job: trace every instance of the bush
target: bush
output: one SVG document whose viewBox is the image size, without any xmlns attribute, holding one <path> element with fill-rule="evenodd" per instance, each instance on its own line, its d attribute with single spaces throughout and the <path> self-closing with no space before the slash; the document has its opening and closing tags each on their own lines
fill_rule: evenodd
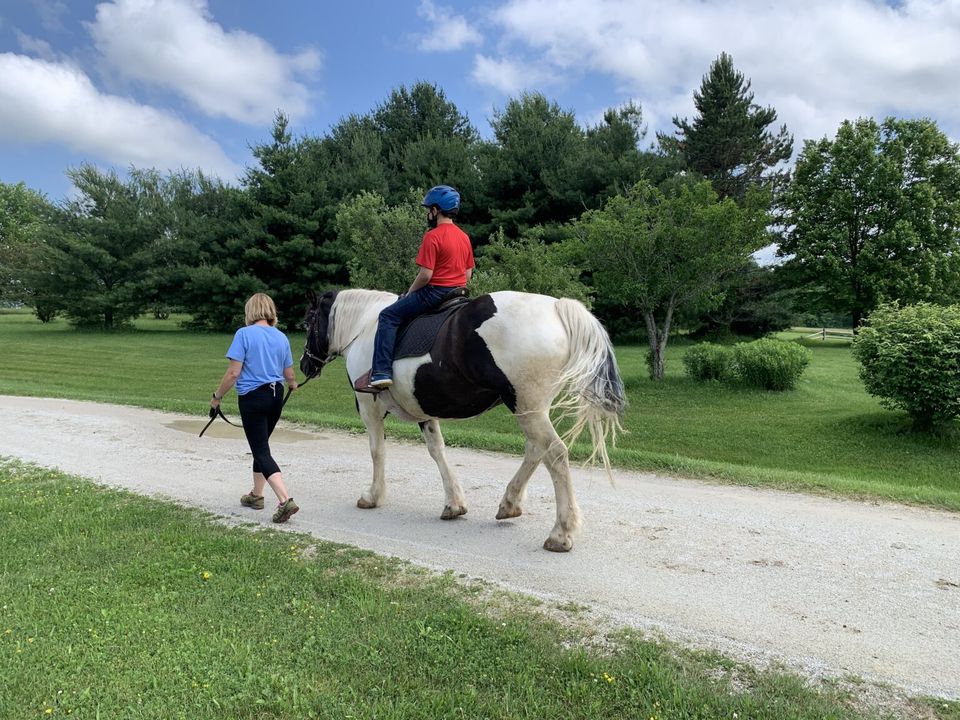
<svg viewBox="0 0 960 720">
<path fill-rule="evenodd" d="M 852 354 L 861 365 L 860 374 L 868 393 L 879 398 L 882 405 L 890 409 L 903 409 L 910 415 L 918 429 L 929 430 L 946 423 L 960 415 L 960 304 L 946 307 L 923 303 L 902 308 L 895 304 L 882 306 L 872 313 L 854 341 Z"/>
<path fill-rule="evenodd" d="M 733 350 L 733 367 L 736 377 L 749 386 L 767 390 L 782 391 L 792 389 L 812 358 L 812 352 L 807 348 L 792 342 L 770 339 L 762 339 L 747 343 L 738 343 Z"/>
<path fill-rule="evenodd" d="M 688 375 L 697 381 L 722 380 L 729 378 L 732 364 L 732 350 L 728 347 L 713 343 L 705 342 L 692 347 L 683 355 L 683 363 Z"/>
</svg>

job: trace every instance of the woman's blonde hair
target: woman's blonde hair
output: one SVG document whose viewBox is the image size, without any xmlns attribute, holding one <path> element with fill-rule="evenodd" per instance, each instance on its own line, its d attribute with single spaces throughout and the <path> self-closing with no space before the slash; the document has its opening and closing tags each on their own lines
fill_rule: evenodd
<svg viewBox="0 0 960 720">
<path fill-rule="evenodd" d="M 246 325 L 251 325 L 261 320 L 267 321 L 271 326 L 275 326 L 277 322 L 277 310 L 273 300 L 266 293 L 256 293 L 247 300 L 245 304 L 245 321 Z"/>
</svg>

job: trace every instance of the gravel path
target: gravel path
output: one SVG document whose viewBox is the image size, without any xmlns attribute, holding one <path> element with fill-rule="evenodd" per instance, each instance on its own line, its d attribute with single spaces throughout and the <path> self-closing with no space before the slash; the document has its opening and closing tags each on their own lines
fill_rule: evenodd
<svg viewBox="0 0 960 720">
<path fill-rule="evenodd" d="M 422 444 L 388 444 L 388 499 L 382 508 L 361 511 L 354 505 L 371 472 L 366 438 L 336 432 L 307 432 L 280 425 L 273 447 L 300 508 L 289 529 L 493 581 L 504 587 L 555 601 L 589 605 L 598 617 L 654 631 L 691 646 L 714 649 L 761 666 L 776 660 L 815 677 L 852 675 L 917 693 L 960 699 L 960 515 L 891 504 L 866 503 L 660 477 L 643 473 L 617 472 L 614 488 L 600 471 L 577 468 L 575 484 L 586 524 L 571 553 L 558 555 L 540 549 L 554 517 L 552 484 L 542 467 L 533 475 L 523 517 L 501 523 L 494 519 L 500 497 L 520 459 L 482 452 L 450 448 L 447 456 L 463 482 L 470 511 L 463 519 L 440 521 L 443 499 L 438 473 Z M 134 408 L 59 400 L 0 396 L 0 453 L 139 492 L 194 503 L 222 516 L 269 523 L 269 512 L 240 509 L 238 496 L 248 489 L 248 453 L 240 432 L 219 421 L 199 440 L 200 419 Z"/>
</svg>

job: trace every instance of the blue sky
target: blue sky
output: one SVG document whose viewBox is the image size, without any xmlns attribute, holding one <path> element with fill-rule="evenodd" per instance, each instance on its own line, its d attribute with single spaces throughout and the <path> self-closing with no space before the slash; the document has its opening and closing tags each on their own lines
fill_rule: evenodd
<svg viewBox="0 0 960 720">
<path fill-rule="evenodd" d="M 395 88 L 422 80 L 438 84 L 486 137 L 493 111 L 524 90 L 538 90 L 576 114 L 582 124 L 596 124 L 604 109 L 632 100 L 642 105 L 651 141 L 656 130 L 669 130 L 672 115 L 693 116 L 692 93 L 720 51 L 731 53 L 736 67 L 752 80 L 757 103 L 774 106 L 797 140 L 833 135 L 841 120 L 863 116 L 933 117 L 954 140 L 960 137 L 960 0 L 906 0 L 891 4 L 876 0 L 492 0 L 471 3 L 437 0 L 356 3 L 305 0 L 0 0 L 0 182 L 23 182 L 57 200 L 70 192 L 65 170 L 87 161 L 101 167 L 198 167 L 232 181 L 251 161 L 248 145 L 267 141 L 274 112 L 281 108 L 291 116 L 294 134 L 322 135 L 344 115 L 369 112 Z"/>
</svg>

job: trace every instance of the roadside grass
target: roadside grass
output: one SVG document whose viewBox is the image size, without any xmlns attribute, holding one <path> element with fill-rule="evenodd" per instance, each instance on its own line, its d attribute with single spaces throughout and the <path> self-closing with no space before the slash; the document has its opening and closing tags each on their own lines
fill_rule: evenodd
<svg viewBox="0 0 960 720">
<path fill-rule="evenodd" d="M 86 480 L 0 458 L 0 510 L 5 550 L 0 559 L 0 718 L 350 718 L 602 718 L 802 720 L 896 717 L 958 718 L 956 703 L 908 700 L 907 707 L 882 711 L 861 705 L 856 695 L 827 683 L 815 690 L 793 674 L 740 667 L 716 655 L 688 652 L 623 632 L 602 647 L 579 625 L 554 622 L 503 593 L 492 603 L 481 585 L 435 574 L 362 551 L 287 532 L 227 526 L 196 510 L 97 486 Z"/>
<path fill-rule="evenodd" d="M 934 436 L 912 432 L 906 414 L 885 410 L 863 390 L 847 341 L 807 341 L 815 357 L 794 391 L 783 393 L 764 392 L 720 383 L 698 383 L 683 375 L 681 357 L 687 346 L 678 343 L 668 349 L 666 379 L 658 384 L 647 379 L 644 346 L 620 346 L 617 352 L 630 403 L 623 421 L 625 429 L 610 457 L 616 466 L 754 485 L 910 502 L 960 511 L 960 423 Z M 178 328 L 175 318 L 163 321 L 140 319 L 132 332 L 75 332 L 61 320 L 43 326 L 25 311 L 0 312 L 0 393 L 71 398 L 135 405 L 204 416 L 211 392 L 224 371 L 230 335 L 189 333 Z M 334 361 L 321 376 L 292 397 L 283 416 L 288 420 L 315 426 L 362 430 L 342 361 Z M 501 406 L 479 418 L 443 424 L 447 444 L 522 454 L 523 439 L 511 414 Z M 417 426 L 388 420 L 388 432 L 395 437 L 419 439 Z M 583 459 L 590 453 L 582 441 L 572 448 L 572 457 Z M 224 403 L 225 412 L 236 414 L 236 395 L 231 393 Z M 296 357 L 303 346 L 303 335 L 290 334 Z"/>
</svg>

